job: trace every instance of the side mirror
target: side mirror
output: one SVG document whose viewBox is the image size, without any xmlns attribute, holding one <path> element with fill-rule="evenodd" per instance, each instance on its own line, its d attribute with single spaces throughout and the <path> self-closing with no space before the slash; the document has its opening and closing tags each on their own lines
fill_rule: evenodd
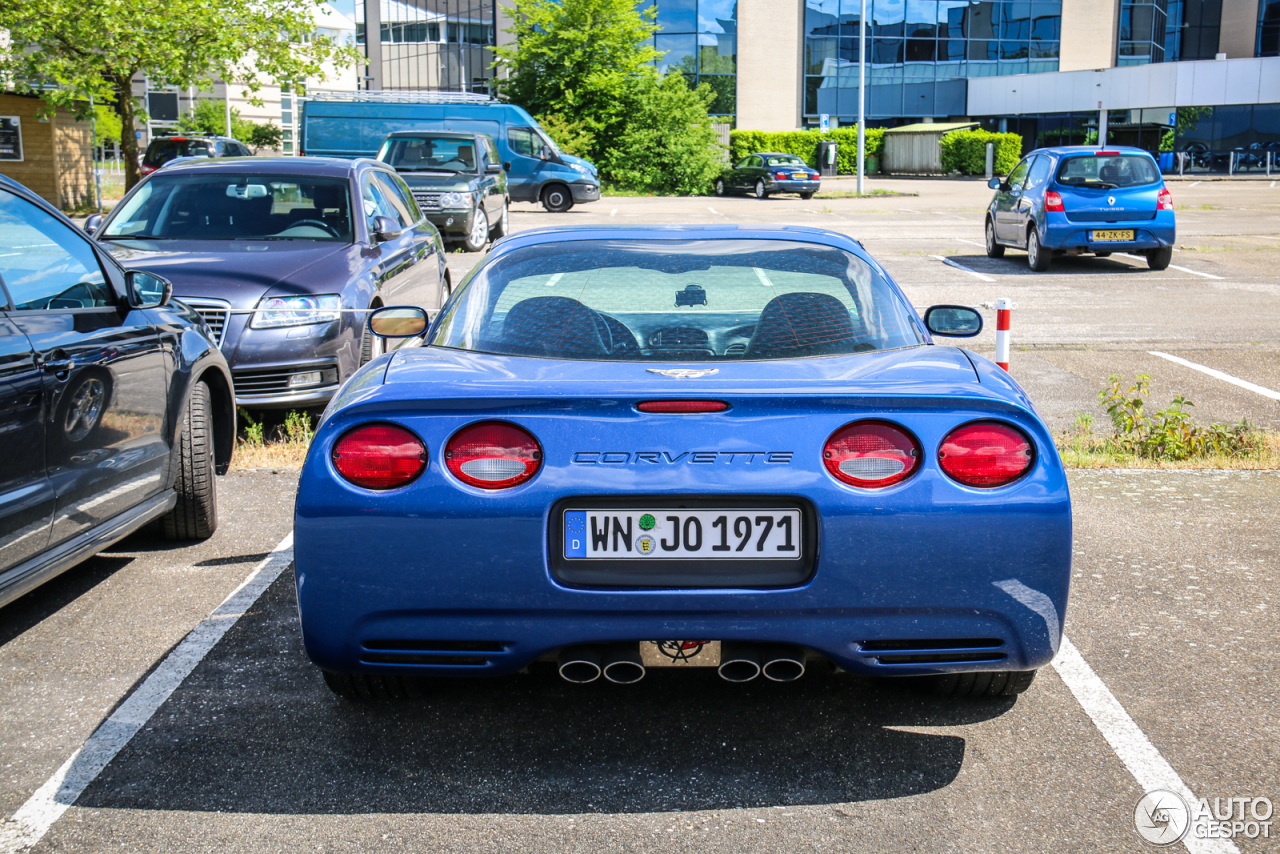
<svg viewBox="0 0 1280 854">
<path fill-rule="evenodd" d="M 1003 181 L 998 177 L 994 177 L 989 180 L 987 185 L 989 189 L 996 190 L 1000 190 L 1004 189 Z"/>
<path fill-rule="evenodd" d="M 419 307 L 392 306 L 380 308 L 371 313 L 368 320 L 370 331 L 374 334 L 384 338 L 408 338 L 420 335 L 428 328 L 428 317 L 426 311 Z"/>
<path fill-rule="evenodd" d="M 927 329 L 933 334 L 942 336 L 967 338 L 977 336 L 983 328 L 983 317 L 977 310 L 969 307 L 950 305 L 931 306 L 925 313 L 924 320 Z"/>
<path fill-rule="evenodd" d="M 95 213 L 89 216 L 86 220 L 82 228 L 85 233 L 92 235 L 99 229 L 104 218 L 102 214 Z"/>
<path fill-rule="evenodd" d="M 504 170 L 503 166 L 498 164 L 487 164 L 485 170 L 485 174 L 501 174 Z"/>
<path fill-rule="evenodd" d="M 126 271 L 126 284 L 129 296 L 129 304 L 134 308 L 142 309 L 160 307 L 169 304 L 172 296 L 173 286 L 171 282 L 164 278 L 142 270 Z"/>
<path fill-rule="evenodd" d="M 509 161 L 504 161 L 502 165 L 503 171 L 510 172 L 512 163 Z"/>
<path fill-rule="evenodd" d="M 373 218 L 372 229 L 374 238 L 380 242 L 396 239 L 402 235 L 404 231 L 403 227 L 395 220 L 390 217 L 384 216 L 378 216 Z"/>
</svg>

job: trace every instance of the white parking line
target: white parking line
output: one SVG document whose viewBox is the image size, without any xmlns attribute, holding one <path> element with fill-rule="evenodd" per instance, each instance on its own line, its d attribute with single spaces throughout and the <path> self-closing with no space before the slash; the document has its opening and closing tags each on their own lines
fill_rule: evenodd
<svg viewBox="0 0 1280 854">
<path fill-rule="evenodd" d="M 616 216 L 617 212 L 617 208 L 613 208 L 610 212 L 609 216 L 612 217 Z"/>
<path fill-rule="evenodd" d="M 722 215 L 716 209 L 712 207 L 708 207 L 709 211 L 716 215 Z"/>
<path fill-rule="evenodd" d="M 1198 803 L 1198 799 L 1140 729 L 1113 694 L 1083 658 L 1072 642 L 1065 635 L 1052 665 L 1144 793 L 1162 789 L 1178 793 L 1191 807 Z M 1238 849 L 1230 840 L 1198 839 L 1189 834 L 1182 842 L 1191 854 L 1238 854 Z"/>
<path fill-rule="evenodd" d="M 954 238 L 959 242 L 977 246 L 985 250 L 985 244 L 980 242 L 970 240 L 962 238 Z"/>
<path fill-rule="evenodd" d="M 293 560 L 293 537 L 291 532 L 275 548 L 218 607 L 183 639 L 145 680 L 27 801 L 0 828 L 0 854 L 12 854 L 35 845 L 147 722 L 206 655 Z"/>
<path fill-rule="evenodd" d="M 943 256 L 935 255 L 930 255 L 929 257 L 936 259 L 947 265 L 970 274 L 985 282 L 994 283 L 995 279 L 978 272 Z"/>
<path fill-rule="evenodd" d="M 1189 188 L 1197 186 L 1202 181 L 1195 181 L 1189 185 L 1188 184 Z"/>
<path fill-rule="evenodd" d="M 1213 377 L 1238 386 L 1272 399 L 1280 401 L 1280 392 L 1260 386 L 1209 367 L 1197 364 L 1173 355 L 1158 351 L 1148 351 L 1149 354 L 1168 360 L 1175 363 L 1201 372 Z"/>
<path fill-rule="evenodd" d="M 1207 278 L 1218 280 L 1222 280 L 1224 277 L 1212 274 L 1205 273 L 1181 266 L 1169 264 L 1170 269 L 1173 269 Z"/>
</svg>

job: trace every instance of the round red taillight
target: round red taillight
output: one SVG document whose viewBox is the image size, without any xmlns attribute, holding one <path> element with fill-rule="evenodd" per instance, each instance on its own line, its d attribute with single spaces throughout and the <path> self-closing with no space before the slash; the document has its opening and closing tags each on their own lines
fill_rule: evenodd
<svg viewBox="0 0 1280 854">
<path fill-rule="evenodd" d="M 921 455 L 919 443 L 904 430 L 891 424 L 875 421 L 861 421 L 844 426 L 828 439 L 824 448 L 824 463 L 828 471 L 841 482 L 864 488 L 882 488 L 901 482 L 913 474 L 920 464 Z"/>
<path fill-rule="evenodd" d="M 355 428 L 344 435 L 335 445 L 332 452 L 332 461 L 336 470 L 349 482 L 368 489 L 383 490 L 404 486 L 417 478 L 427 467 L 427 449 L 419 438 L 404 428 L 387 424 L 373 424 Z"/>
<path fill-rule="evenodd" d="M 464 428 L 454 435 L 446 445 L 444 456 L 447 467 L 458 479 L 469 485 L 486 489 L 509 488 L 525 482 L 534 476 L 541 465 L 542 453 L 537 441 L 529 432 L 515 425 L 503 422 L 481 422 Z"/>
<path fill-rule="evenodd" d="M 1008 484 L 1023 476 L 1031 467 L 1034 456 L 1030 441 L 1023 433 L 1009 426 L 991 422 L 967 424 L 951 432 L 943 441 L 938 452 L 939 464 L 950 477 L 966 485 L 980 487 L 996 487 Z"/>
</svg>

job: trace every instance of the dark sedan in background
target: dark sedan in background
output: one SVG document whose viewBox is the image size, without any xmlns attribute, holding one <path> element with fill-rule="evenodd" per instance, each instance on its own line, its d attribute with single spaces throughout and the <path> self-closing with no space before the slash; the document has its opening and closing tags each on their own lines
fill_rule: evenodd
<svg viewBox="0 0 1280 854">
<path fill-rule="evenodd" d="M 714 184 L 715 194 L 721 196 L 735 192 L 747 192 L 757 198 L 763 199 L 771 195 L 783 193 L 798 193 L 802 199 L 810 199 L 820 188 L 820 174 L 796 155 L 764 152 L 748 155 L 726 171 Z"/>
<path fill-rule="evenodd" d="M 0 606 L 155 520 L 171 539 L 207 539 L 217 527 L 216 474 L 225 472 L 230 462 L 236 431 L 228 366 L 197 314 L 170 299 L 168 282 L 145 272 L 124 269 L 48 204 L 15 183 L 0 176 Z"/>
<path fill-rule="evenodd" d="M 380 352 L 382 342 L 366 332 L 367 310 L 389 304 L 411 304 L 434 310 L 447 298 L 450 286 L 439 232 L 423 215 L 408 188 L 390 167 L 376 161 L 309 157 L 200 160 L 172 165 L 147 177 L 103 220 L 92 216 L 85 225 L 121 263 L 160 275 L 173 282 L 174 295 L 203 315 L 233 370 L 236 403 L 252 410 L 323 407 L 343 381 Z"/>
<path fill-rule="evenodd" d="M 509 229 L 507 164 L 503 164 L 493 139 L 486 134 L 414 130 L 393 132 L 383 143 L 377 158 L 394 168 L 401 174 L 422 209 L 447 239 L 459 240 L 467 251 L 480 252 L 490 240 L 505 236 Z"/>
</svg>

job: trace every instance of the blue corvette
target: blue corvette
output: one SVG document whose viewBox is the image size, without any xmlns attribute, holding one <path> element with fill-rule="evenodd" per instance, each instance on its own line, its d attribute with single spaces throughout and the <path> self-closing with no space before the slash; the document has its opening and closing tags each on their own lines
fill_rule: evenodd
<svg viewBox="0 0 1280 854">
<path fill-rule="evenodd" d="M 1069 590 L 1072 520 L 1066 478 L 1049 432 L 1018 385 L 991 361 L 959 348 L 934 345 L 930 334 L 977 335 L 982 317 L 971 308 L 938 305 L 919 317 L 890 277 L 856 242 L 840 234 L 799 227 L 603 227 L 529 231 L 499 241 L 427 327 L 422 309 L 390 307 L 371 315 L 370 328 L 384 336 L 421 337 L 363 367 L 330 403 L 302 471 L 295 518 L 296 588 L 306 649 L 334 692 L 353 698 L 415 694 L 425 677 L 501 675 L 546 662 L 571 682 L 637 682 L 652 668 L 714 667 L 728 681 L 793 680 L 818 663 L 872 676 L 909 676 L 948 696 L 1008 696 L 1025 690 L 1059 645 Z"/>
<path fill-rule="evenodd" d="M 1048 269 L 1053 256 L 1091 254 L 1104 258 L 1117 251 L 1145 256 L 1151 270 L 1165 270 L 1171 262 L 1176 230 L 1174 203 L 1153 157 L 1143 149 L 1128 147 L 1101 149 L 1093 145 L 1037 149 L 1023 158 L 1005 179 L 992 178 L 988 186 L 997 191 L 990 204 L 984 225 L 987 256 L 1000 259 L 1009 245 L 1026 250 L 1029 266 L 1038 273 Z"/>
</svg>

